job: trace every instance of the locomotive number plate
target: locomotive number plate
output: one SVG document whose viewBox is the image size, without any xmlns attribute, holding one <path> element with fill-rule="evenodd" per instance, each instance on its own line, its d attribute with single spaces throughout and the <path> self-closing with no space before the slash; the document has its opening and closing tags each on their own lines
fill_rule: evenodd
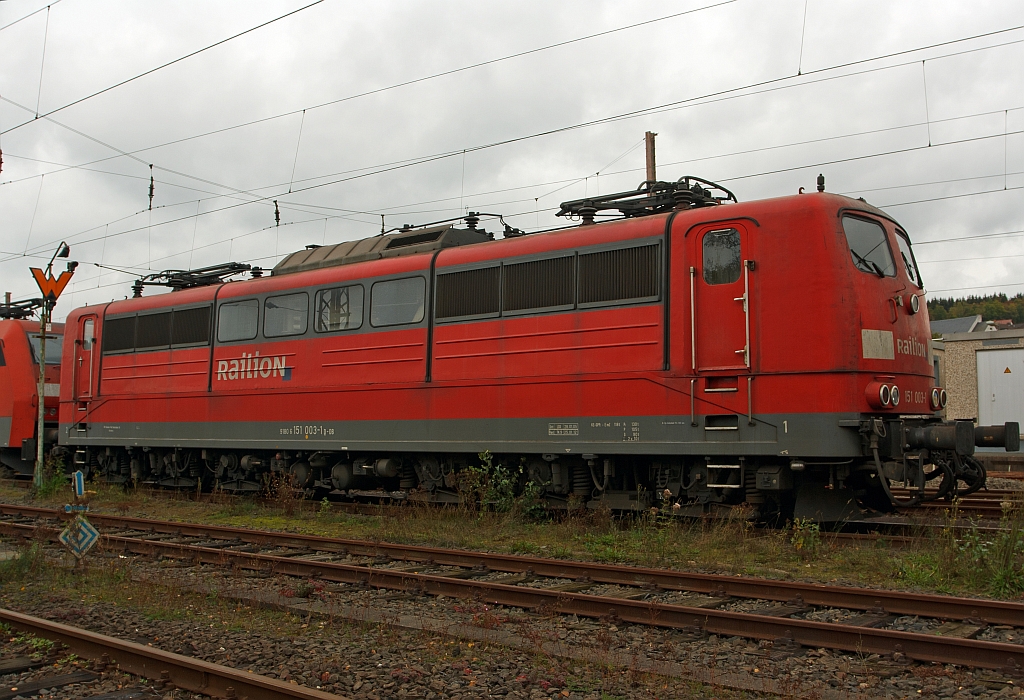
<svg viewBox="0 0 1024 700">
<path fill-rule="evenodd" d="M 280 428 L 280 434 L 285 435 L 304 436 L 308 439 L 309 436 L 330 436 L 335 434 L 334 428 L 329 428 L 322 425 L 295 425 L 286 427 Z"/>
</svg>

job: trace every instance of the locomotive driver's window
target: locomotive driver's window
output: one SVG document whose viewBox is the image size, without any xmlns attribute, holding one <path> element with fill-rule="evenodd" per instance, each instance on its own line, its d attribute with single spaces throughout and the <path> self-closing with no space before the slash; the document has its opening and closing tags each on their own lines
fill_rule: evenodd
<svg viewBox="0 0 1024 700">
<path fill-rule="evenodd" d="M 420 322 L 424 315 L 425 281 L 421 276 L 375 283 L 371 289 L 370 320 L 372 326 L 376 327 L 416 323 Z"/>
<path fill-rule="evenodd" d="M 308 312 L 308 295 L 304 292 L 293 294 L 269 297 L 265 300 L 264 327 L 264 337 L 275 337 L 301 335 L 306 332 Z"/>
<path fill-rule="evenodd" d="M 884 277 L 894 277 L 896 273 L 896 267 L 886 237 L 885 229 L 878 223 L 855 217 L 844 216 L 842 221 L 845 234 L 855 266 L 862 271 Z"/>
<path fill-rule="evenodd" d="M 220 306 L 218 325 L 218 342 L 224 342 L 243 340 L 251 340 L 256 337 L 258 329 L 259 302 L 254 299 L 240 302 L 226 303 Z"/>
<path fill-rule="evenodd" d="M 921 280 L 919 271 L 911 249 L 910 241 L 902 231 L 896 230 L 896 238 L 900 252 L 901 264 L 911 282 L 919 287 L 923 286 Z"/>
<path fill-rule="evenodd" d="M 326 332 L 357 329 L 361 327 L 363 306 L 363 289 L 361 285 L 348 286 L 321 290 L 316 293 L 315 300 L 315 331 L 320 332 Z"/>
<path fill-rule="evenodd" d="M 713 285 L 734 283 L 739 279 L 741 268 L 740 236 L 738 231 L 734 229 L 721 230 L 708 232 L 703 239 L 703 277 L 706 283 Z"/>
</svg>

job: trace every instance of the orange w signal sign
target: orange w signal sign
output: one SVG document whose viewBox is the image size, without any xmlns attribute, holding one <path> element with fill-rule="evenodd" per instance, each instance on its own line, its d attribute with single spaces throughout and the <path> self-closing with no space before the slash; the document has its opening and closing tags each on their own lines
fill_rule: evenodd
<svg viewBox="0 0 1024 700">
<path fill-rule="evenodd" d="M 73 273 L 69 271 L 62 272 L 59 277 L 55 279 L 50 275 L 37 268 L 30 268 L 40 290 L 45 298 L 51 301 L 56 301 L 67 285 L 71 278 Z"/>
</svg>

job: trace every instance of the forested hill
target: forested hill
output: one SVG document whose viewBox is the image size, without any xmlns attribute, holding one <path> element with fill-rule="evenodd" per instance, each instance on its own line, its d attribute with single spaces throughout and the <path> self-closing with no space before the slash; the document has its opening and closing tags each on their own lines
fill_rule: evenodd
<svg viewBox="0 0 1024 700">
<path fill-rule="evenodd" d="M 1024 294 L 1018 294 L 1012 298 L 1003 294 L 988 296 L 970 296 L 961 299 L 947 298 L 937 298 L 928 300 L 928 307 L 931 320 L 938 320 L 976 315 L 981 314 L 983 320 L 992 321 L 1003 319 L 1011 319 L 1015 324 L 1024 323 Z"/>
</svg>

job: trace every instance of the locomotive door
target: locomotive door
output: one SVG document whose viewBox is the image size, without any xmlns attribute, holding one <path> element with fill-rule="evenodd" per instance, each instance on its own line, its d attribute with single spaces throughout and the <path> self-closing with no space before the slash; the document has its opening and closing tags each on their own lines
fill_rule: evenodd
<svg viewBox="0 0 1024 700">
<path fill-rule="evenodd" d="M 79 408 L 85 408 L 85 404 L 93 398 L 94 392 L 93 382 L 94 378 L 93 363 L 95 354 L 95 335 L 96 315 L 83 316 L 79 321 L 79 333 L 75 343 L 74 378 L 75 399 L 80 403 Z"/>
<path fill-rule="evenodd" d="M 737 223 L 710 227 L 698 233 L 694 240 L 693 260 L 696 264 L 690 267 L 690 284 L 693 368 L 697 372 L 718 370 L 749 371 L 751 363 L 750 320 L 750 290 L 753 262 L 750 258 L 750 240 L 744 227 Z"/>
</svg>

